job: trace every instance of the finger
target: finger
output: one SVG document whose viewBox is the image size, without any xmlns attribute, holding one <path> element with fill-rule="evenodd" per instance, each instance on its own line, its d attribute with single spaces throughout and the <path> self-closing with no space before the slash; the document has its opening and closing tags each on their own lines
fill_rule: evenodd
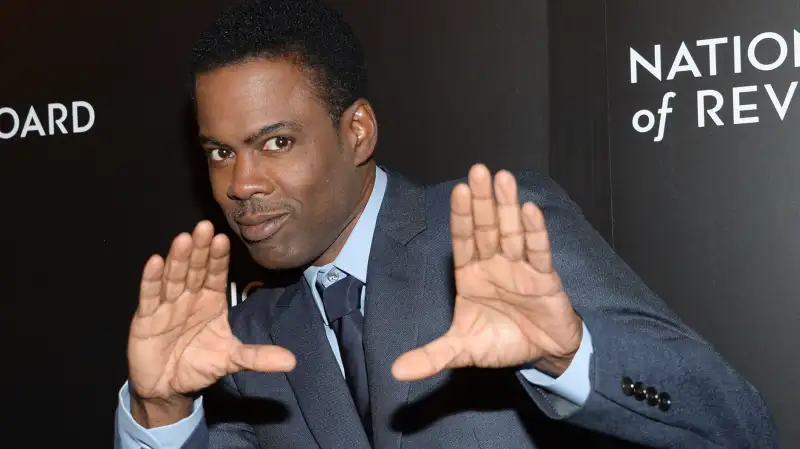
<svg viewBox="0 0 800 449">
<path fill-rule="evenodd" d="M 233 372 L 244 370 L 248 370 L 266 373 L 277 372 L 287 372 L 293 370 L 296 364 L 296 360 L 293 354 L 286 349 L 278 346 L 270 345 L 247 345 L 241 344 L 236 346 L 231 355 L 231 361 L 234 365 L 230 371 Z"/>
<path fill-rule="evenodd" d="M 168 301 L 174 301 L 184 292 L 190 256 L 192 252 L 193 244 L 191 236 L 187 233 L 182 233 L 173 240 L 166 262 L 165 270 L 162 280 L 162 292 L 163 300 Z"/>
<path fill-rule="evenodd" d="M 455 268 L 463 267 L 474 258 L 476 253 L 475 248 L 473 217 L 472 216 L 472 194 L 468 185 L 464 184 L 459 184 L 453 190 L 451 197 L 451 227 L 453 250 L 453 256 Z"/>
<path fill-rule="evenodd" d="M 206 268 L 207 272 L 205 277 L 204 288 L 223 293 L 227 292 L 227 283 L 229 267 L 230 251 L 230 240 L 223 234 L 218 234 L 211 241 L 208 263 Z"/>
<path fill-rule="evenodd" d="M 529 264 L 538 271 L 544 273 L 549 273 L 553 271 L 552 261 L 549 238 L 546 228 L 543 214 L 541 210 L 531 202 L 527 202 L 522 209 L 522 217 L 523 227 L 525 231 L 526 256 Z"/>
<path fill-rule="evenodd" d="M 206 275 L 208 262 L 212 240 L 214 236 L 214 228 L 210 221 L 201 221 L 195 228 L 192 235 L 193 247 L 189 262 L 188 273 L 186 279 L 186 290 L 193 292 L 198 292 L 203 285 Z"/>
<path fill-rule="evenodd" d="M 432 376 L 446 369 L 464 366 L 459 361 L 459 356 L 462 352 L 460 343 L 458 339 L 446 335 L 420 348 L 405 353 L 396 360 L 392 368 L 392 374 L 398 381 L 412 381 L 421 380 Z"/>
<path fill-rule="evenodd" d="M 160 299 L 162 284 L 162 280 L 165 264 L 163 259 L 157 255 L 153 255 L 146 263 L 143 270 L 142 279 L 140 286 L 140 292 L 138 308 L 136 313 L 140 316 L 149 316 L 153 314 L 160 304 Z"/>
<path fill-rule="evenodd" d="M 468 177 L 470 188 L 472 192 L 472 209 L 475 239 L 478 256 L 482 259 L 490 258 L 495 255 L 498 249 L 498 243 L 499 231 L 497 225 L 495 198 L 492 189 L 492 180 L 491 173 L 484 164 L 476 164 L 471 169 Z"/>
<path fill-rule="evenodd" d="M 500 246 L 505 257 L 511 260 L 519 260 L 523 259 L 525 250 L 525 244 L 518 197 L 518 190 L 516 181 L 514 177 L 510 172 L 503 170 L 495 174 L 495 192 L 497 203 L 497 213 L 499 224 Z"/>
</svg>

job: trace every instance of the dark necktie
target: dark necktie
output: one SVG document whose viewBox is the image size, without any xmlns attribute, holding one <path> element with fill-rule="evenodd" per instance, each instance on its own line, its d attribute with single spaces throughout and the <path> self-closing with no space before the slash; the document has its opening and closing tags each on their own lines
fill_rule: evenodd
<svg viewBox="0 0 800 449">
<path fill-rule="evenodd" d="M 357 410 L 368 437 L 372 437 L 366 365 L 363 344 L 363 316 L 360 309 L 361 290 L 364 284 L 356 278 L 348 275 L 325 288 L 320 285 L 323 303 L 328 322 L 336 336 L 345 373 L 346 382 L 351 393 Z"/>
</svg>

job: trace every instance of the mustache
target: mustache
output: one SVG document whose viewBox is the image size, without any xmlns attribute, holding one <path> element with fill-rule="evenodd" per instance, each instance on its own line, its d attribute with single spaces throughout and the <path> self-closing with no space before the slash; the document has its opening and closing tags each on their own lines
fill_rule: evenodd
<svg viewBox="0 0 800 449">
<path fill-rule="evenodd" d="M 247 214 L 269 214 L 277 212 L 284 212 L 288 213 L 292 211 L 292 209 L 288 204 L 282 203 L 271 204 L 259 199 L 254 198 L 246 201 L 239 202 L 235 208 L 228 213 L 229 218 L 235 220 Z"/>
</svg>

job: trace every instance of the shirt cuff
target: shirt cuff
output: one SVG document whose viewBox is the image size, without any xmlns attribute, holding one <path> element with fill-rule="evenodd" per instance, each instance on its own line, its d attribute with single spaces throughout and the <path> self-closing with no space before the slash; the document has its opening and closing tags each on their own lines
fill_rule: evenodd
<svg viewBox="0 0 800 449">
<path fill-rule="evenodd" d="M 121 445 L 119 449 L 180 449 L 193 433 L 197 427 L 203 423 L 204 413 L 202 405 L 202 396 L 193 403 L 193 411 L 191 415 L 176 423 L 161 427 L 146 429 L 134 420 L 130 413 L 130 398 L 128 381 L 122 387 L 119 393 L 119 403 L 116 420 L 118 439 Z"/>
<path fill-rule="evenodd" d="M 583 326 L 582 337 L 578 350 L 566 371 L 559 378 L 554 378 L 542 372 L 531 366 L 521 369 L 520 373 L 530 382 L 579 406 L 584 405 L 591 391 L 591 382 L 589 377 L 591 357 L 593 353 L 592 338 L 584 322 Z"/>
</svg>

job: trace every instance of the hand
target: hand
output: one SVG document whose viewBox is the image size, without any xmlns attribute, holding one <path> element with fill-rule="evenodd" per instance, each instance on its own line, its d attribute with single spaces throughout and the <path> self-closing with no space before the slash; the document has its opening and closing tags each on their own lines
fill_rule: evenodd
<svg viewBox="0 0 800 449">
<path fill-rule="evenodd" d="M 452 191 L 451 212 L 451 226 L 456 287 L 455 307 L 452 326 L 445 335 L 430 343 L 400 356 L 393 366 L 393 375 L 400 381 L 420 380 L 436 374 L 444 369 L 473 366 L 487 368 L 513 367 L 532 362 L 540 369 L 556 377 L 565 371 L 578 349 L 582 336 L 582 321 L 573 309 L 552 264 L 549 241 L 542 212 L 532 202 L 519 207 L 516 179 L 509 172 L 501 171 L 495 175 L 493 194 L 491 173 L 484 165 L 475 165 L 470 172 L 468 185 L 460 184 Z"/>
<path fill-rule="evenodd" d="M 144 267 L 138 308 L 132 321 L 128 345 L 129 382 L 132 399 L 131 412 L 140 425 L 164 425 L 179 421 L 191 411 L 190 395 L 212 384 L 225 375 L 244 370 L 267 372 L 290 371 L 295 365 L 294 356 L 287 350 L 276 346 L 244 345 L 232 333 L 228 320 L 228 308 L 226 291 L 230 250 L 230 242 L 224 234 L 214 236 L 214 228 L 210 222 L 204 221 L 197 225 L 192 235 L 184 233 L 175 238 L 166 261 L 156 255 L 152 256 Z"/>
</svg>

